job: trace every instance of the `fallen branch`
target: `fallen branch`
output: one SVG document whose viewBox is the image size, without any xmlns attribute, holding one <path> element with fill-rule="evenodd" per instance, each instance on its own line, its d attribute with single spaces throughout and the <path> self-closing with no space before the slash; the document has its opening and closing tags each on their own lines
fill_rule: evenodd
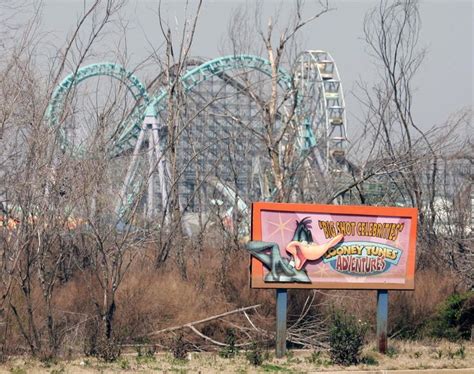
<svg viewBox="0 0 474 374">
<path fill-rule="evenodd" d="M 244 314 L 246 318 L 250 324 L 256 331 L 260 331 L 262 329 L 258 329 L 251 320 L 250 318 L 244 310 Z"/>
<path fill-rule="evenodd" d="M 236 309 L 231 311 L 216 315 L 200 320 L 188 323 L 183 325 L 171 327 L 160 330 L 154 331 L 137 337 L 142 337 L 160 334 L 163 333 L 170 332 L 185 328 L 189 328 L 194 331 L 195 330 L 194 326 L 220 318 L 230 315 L 242 312 L 260 307 L 260 303 L 256 305 L 250 306 Z"/>
<path fill-rule="evenodd" d="M 228 344 L 217 341 L 213 339 L 208 336 L 203 334 L 193 326 L 192 325 L 190 326 L 185 326 L 188 327 L 195 333 L 199 336 L 206 340 L 207 340 L 216 345 L 221 346 L 228 346 Z"/>
</svg>

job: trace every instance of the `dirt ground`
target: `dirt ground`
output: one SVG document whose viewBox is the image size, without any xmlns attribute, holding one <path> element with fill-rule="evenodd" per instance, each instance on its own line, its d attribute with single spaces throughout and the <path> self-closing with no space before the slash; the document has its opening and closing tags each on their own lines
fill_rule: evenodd
<svg viewBox="0 0 474 374">
<path fill-rule="evenodd" d="M 175 360 L 170 353 L 158 353 L 153 356 L 140 356 L 135 352 L 123 354 L 116 362 L 107 363 L 91 358 L 82 358 L 71 360 L 59 360 L 55 362 L 41 362 L 36 360 L 21 358 L 12 358 L 0 366 L 0 373 L 13 373 L 17 374 L 32 373 L 48 373 L 52 374 L 69 373 L 136 373 L 251 373 L 275 372 L 286 373 L 301 373 L 335 371 L 343 371 L 352 372 L 358 370 L 373 371 L 377 370 L 414 369 L 451 369 L 474 368 L 474 344 L 467 342 L 462 344 L 445 342 L 416 342 L 395 341 L 390 342 L 388 354 L 383 356 L 377 352 L 374 346 L 365 346 L 362 356 L 364 362 L 356 366 L 344 367 L 332 365 L 327 353 L 304 350 L 289 351 L 287 357 L 280 359 L 273 358 L 273 352 L 267 353 L 267 357 L 261 366 L 255 367 L 249 363 L 244 352 L 240 352 L 235 358 L 229 359 L 220 357 L 218 353 L 190 353 L 187 360 Z"/>
</svg>

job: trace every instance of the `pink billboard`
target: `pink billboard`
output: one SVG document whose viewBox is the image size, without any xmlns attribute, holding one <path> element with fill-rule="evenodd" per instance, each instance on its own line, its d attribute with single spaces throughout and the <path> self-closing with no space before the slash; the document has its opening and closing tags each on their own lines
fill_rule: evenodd
<svg viewBox="0 0 474 374">
<path fill-rule="evenodd" d="M 416 226 L 417 210 L 412 208 L 399 208 L 356 206 L 335 206 L 302 204 L 254 203 L 252 209 L 252 241 L 247 244 L 247 250 L 252 254 L 251 273 L 251 287 L 256 288 L 287 288 L 382 289 L 414 289 Z"/>
</svg>

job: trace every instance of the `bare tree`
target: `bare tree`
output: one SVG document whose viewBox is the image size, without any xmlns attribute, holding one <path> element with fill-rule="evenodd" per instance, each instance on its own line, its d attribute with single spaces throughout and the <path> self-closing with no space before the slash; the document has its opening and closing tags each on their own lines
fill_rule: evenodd
<svg viewBox="0 0 474 374">
<path fill-rule="evenodd" d="M 113 337 L 113 322 L 116 305 L 115 294 L 134 256 L 128 251 L 140 242 L 130 232 L 130 228 L 117 233 L 115 222 L 105 215 L 116 205 L 110 198 L 110 189 L 112 166 L 109 155 L 104 154 L 106 147 L 99 143 L 105 139 L 100 133 L 109 120 L 116 127 L 116 119 L 106 117 L 117 113 L 109 108 L 117 106 L 117 100 L 110 100 L 103 114 L 97 113 L 98 124 L 96 138 L 97 147 L 88 149 L 90 162 L 58 152 L 61 140 L 60 129 L 50 127 L 45 115 L 51 93 L 67 67 L 77 72 L 81 63 L 91 54 L 94 45 L 101 34 L 117 17 L 123 1 L 97 1 L 87 8 L 64 48 L 59 53 L 48 82 L 41 82 L 34 68 L 36 41 L 32 35 L 38 21 L 38 8 L 31 23 L 27 27 L 21 43 L 2 67 L 1 83 L 3 108 L 2 145 L 6 151 L 1 160 L 2 181 L 1 185 L 3 222 L 13 222 L 2 229 L 2 307 L 7 318 L 15 321 L 32 355 L 57 355 L 63 339 L 70 326 L 64 323 L 65 317 L 54 308 L 56 286 L 67 279 L 71 270 L 70 260 L 74 262 L 86 257 L 91 265 L 86 270 L 81 266 L 72 267 L 95 276 L 90 286 L 100 285 L 103 297 L 96 301 L 98 319 L 103 319 L 103 327 L 99 331 L 109 343 Z M 70 113 L 66 110 L 59 121 L 63 127 Z M 75 90 L 68 93 L 69 103 L 74 103 Z M 89 230 L 82 234 L 72 231 L 86 226 Z M 91 32 L 83 32 L 86 24 Z M 128 214 L 135 215 L 135 209 Z"/>
<path fill-rule="evenodd" d="M 255 100 L 261 107 L 263 128 L 261 134 L 268 158 L 270 161 L 273 196 L 273 201 L 290 201 L 294 192 L 293 180 L 303 164 L 302 157 L 304 158 L 297 146 L 298 126 L 302 126 L 297 120 L 295 110 L 298 103 L 296 88 L 282 91 L 280 86 L 281 70 L 285 67 L 284 62 L 291 54 L 295 47 L 297 34 L 308 24 L 314 21 L 331 10 L 327 1 L 319 3 L 319 9 L 305 18 L 303 15 L 305 11 L 302 1 L 297 1 L 289 21 L 285 25 L 278 27 L 278 20 L 270 16 L 266 28 L 261 27 L 261 8 L 257 7 L 255 11 L 255 17 L 258 27 L 257 32 L 264 48 L 271 67 L 271 73 L 268 90 L 269 94 L 265 100 Z M 233 45 L 237 46 L 240 42 L 236 40 L 239 36 L 233 35 Z M 257 91 L 251 94 L 257 99 Z M 252 87 L 248 87 L 250 91 L 255 91 Z M 235 22 L 239 22 L 238 18 Z"/>
<path fill-rule="evenodd" d="M 447 216 L 446 202 L 454 207 L 453 196 L 464 195 L 463 200 L 469 193 L 469 180 L 459 174 L 455 179 L 465 178 L 461 184 L 465 190 L 462 194 L 453 194 L 453 180 L 452 174 L 447 182 L 447 170 L 453 168 L 461 152 L 466 164 L 472 163 L 472 151 L 471 140 L 466 136 L 472 116 L 471 110 L 461 109 L 458 115 L 449 119 L 440 126 L 422 127 L 415 119 L 413 114 L 416 103 L 413 84 L 414 78 L 422 64 L 426 51 L 419 47 L 419 36 L 421 27 L 418 2 L 414 0 L 406 0 L 398 2 L 383 1 L 366 14 L 364 25 L 364 36 L 367 47 L 377 69 L 378 82 L 370 89 L 364 81 L 359 84 L 361 94 L 357 97 L 366 109 L 365 126 L 365 135 L 370 134 L 371 144 L 366 162 L 362 162 L 348 189 L 358 188 L 360 196 L 369 203 L 409 205 L 418 208 L 422 255 L 418 266 L 424 266 L 432 262 L 431 256 L 425 250 L 436 246 L 442 248 L 447 238 L 466 237 L 465 224 L 450 226 L 447 222 L 455 218 L 451 211 Z M 448 227 L 456 226 L 465 233 L 460 236 L 455 232 L 448 233 Z M 440 254 L 443 259 L 453 251 L 443 249 Z M 452 241 L 451 248 L 459 246 Z M 466 249 L 466 243 L 460 246 Z M 445 185 L 444 191 L 439 187 Z"/>
<path fill-rule="evenodd" d="M 374 94 L 368 94 L 365 102 L 369 113 L 368 117 L 372 115 L 373 119 L 369 122 L 375 134 L 374 144 L 378 145 L 378 156 L 396 162 L 404 157 L 407 161 L 406 168 L 399 173 L 400 181 L 411 205 L 419 209 L 421 227 L 425 228 L 428 224 L 424 213 L 424 203 L 432 204 L 432 199 L 423 196 L 423 188 L 417 165 L 421 162 L 429 162 L 433 163 L 432 173 L 436 173 L 436 155 L 427 136 L 414 121 L 413 114 L 413 78 L 422 63 L 425 54 L 425 50 L 418 48 L 418 41 L 420 30 L 420 20 L 417 1 L 408 1 L 393 3 L 385 1 L 371 11 L 367 13 L 364 23 L 364 36 L 371 55 L 375 60 L 378 67 L 380 81 L 374 90 Z M 420 160 L 419 147 L 428 148 L 430 161 L 426 158 Z"/>
</svg>

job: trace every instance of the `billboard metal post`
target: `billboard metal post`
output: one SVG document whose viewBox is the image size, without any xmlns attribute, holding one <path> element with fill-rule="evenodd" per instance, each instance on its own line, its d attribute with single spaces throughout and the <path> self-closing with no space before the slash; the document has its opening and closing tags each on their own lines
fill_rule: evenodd
<svg viewBox="0 0 474 374">
<path fill-rule="evenodd" d="M 286 341 L 287 319 L 287 289 L 276 289 L 276 357 L 279 358 L 283 357 L 286 353 Z"/>
<path fill-rule="evenodd" d="M 378 290 L 377 293 L 377 340 L 378 348 L 379 352 L 385 354 L 387 350 L 387 334 L 388 312 L 388 290 Z"/>
</svg>

